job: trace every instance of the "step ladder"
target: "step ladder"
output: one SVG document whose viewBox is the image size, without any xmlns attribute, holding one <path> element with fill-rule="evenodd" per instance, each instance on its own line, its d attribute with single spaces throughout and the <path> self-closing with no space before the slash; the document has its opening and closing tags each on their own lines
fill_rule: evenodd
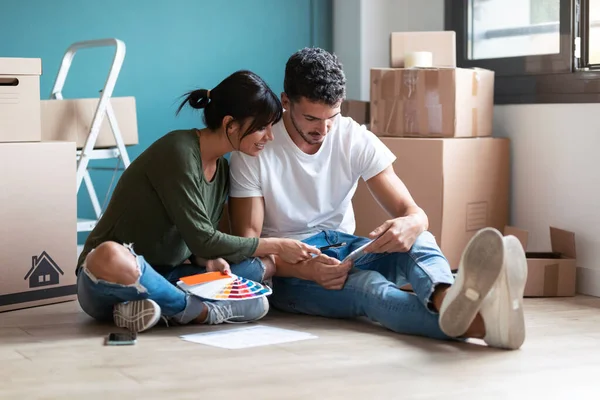
<svg viewBox="0 0 600 400">
<path fill-rule="evenodd" d="M 86 219 L 78 218 L 77 225 L 77 232 L 89 232 L 95 227 L 103 212 L 96 192 L 89 171 L 96 168 L 89 167 L 90 160 L 115 159 L 123 163 L 123 169 L 129 168 L 130 160 L 122 138 L 121 132 L 113 109 L 110 100 L 123 63 L 126 51 L 125 43 L 115 38 L 103 39 L 78 42 L 74 43 L 66 50 L 49 99 L 63 100 L 62 91 L 75 54 L 79 50 L 88 48 L 107 47 L 115 47 L 114 58 L 104 87 L 101 91 L 100 97 L 87 138 L 82 150 L 78 150 L 76 155 L 77 161 L 76 183 L 78 194 L 83 181 L 85 184 L 97 219 Z M 104 149 L 95 149 L 96 142 L 105 116 L 107 117 L 117 146 Z"/>
</svg>

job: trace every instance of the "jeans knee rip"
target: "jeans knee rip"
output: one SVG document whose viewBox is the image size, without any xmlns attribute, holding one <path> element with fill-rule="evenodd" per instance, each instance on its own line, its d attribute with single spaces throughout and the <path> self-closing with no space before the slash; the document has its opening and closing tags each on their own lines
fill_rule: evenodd
<svg viewBox="0 0 600 400">
<path fill-rule="evenodd" d="M 139 257 L 133 250 L 133 244 L 132 243 L 128 244 L 124 244 L 124 245 L 136 259 L 136 265 L 139 275 L 135 283 L 127 285 L 111 282 L 105 280 L 99 279 L 87 268 L 87 259 L 94 249 L 91 250 L 84 261 L 82 265 L 82 270 L 91 281 L 95 284 L 107 284 L 112 286 L 123 287 L 128 287 L 135 288 L 138 293 L 147 293 L 147 289 L 142 285 L 140 281 L 142 273 Z"/>
</svg>

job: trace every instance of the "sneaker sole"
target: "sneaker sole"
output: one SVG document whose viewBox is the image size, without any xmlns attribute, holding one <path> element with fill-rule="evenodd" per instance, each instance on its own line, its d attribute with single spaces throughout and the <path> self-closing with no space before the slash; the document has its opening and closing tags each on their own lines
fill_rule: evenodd
<svg viewBox="0 0 600 400">
<path fill-rule="evenodd" d="M 149 329 L 156 325 L 160 319 L 161 315 L 160 308 L 157 303 L 149 299 L 134 301 L 126 303 L 121 303 L 115 306 L 113 317 L 116 326 L 127 329 L 133 332 L 139 333 Z"/>
<path fill-rule="evenodd" d="M 510 313 L 509 320 L 510 326 L 507 345 L 509 349 L 519 349 L 524 342 L 526 333 L 523 305 L 523 298 L 528 272 L 525 252 L 519 240 L 513 236 L 508 236 L 504 238 L 506 251 L 505 256 L 507 259 L 506 278 L 508 283 L 509 299 L 509 304 L 506 305 Z"/>
<path fill-rule="evenodd" d="M 504 256 L 503 236 L 494 228 L 483 228 L 468 243 L 461 259 L 457 277 L 463 275 L 462 281 L 451 286 L 441 307 L 439 324 L 442 331 L 450 337 L 459 337 L 467 331 L 478 312 L 483 301 L 495 283 L 502 271 Z"/>
</svg>

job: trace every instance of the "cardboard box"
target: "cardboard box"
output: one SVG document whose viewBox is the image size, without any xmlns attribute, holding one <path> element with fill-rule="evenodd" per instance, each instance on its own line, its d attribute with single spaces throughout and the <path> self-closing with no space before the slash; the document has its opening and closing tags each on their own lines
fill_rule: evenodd
<svg viewBox="0 0 600 400">
<path fill-rule="evenodd" d="M 450 263 L 452 269 L 457 269 L 461 255 L 467 243 L 478 230 L 485 227 L 494 227 L 502 231 L 508 222 L 509 212 L 509 140 L 500 138 L 454 139 L 391 138 L 379 138 L 398 157 L 393 166 L 395 170 L 419 206 L 424 209 L 429 219 L 429 231 L 436 237 L 438 244 Z M 365 236 L 390 217 L 374 199 L 364 181 L 361 180 L 353 199 L 356 223 L 356 235 Z"/>
<path fill-rule="evenodd" d="M 41 100 L 42 141 L 75 141 L 78 149 L 83 147 L 88 136 L 99 99 L 87 99 Z M 125 146 L 138 144 L 138 130 L 135 97 L 112 97 L 111 102 Z M 116 145 L 112 131 L 107 116 L 105 116 L 101 125 L 100 132 L 96 142 L 95 148 L 103 148 L 112 147 Z"/>
<path fill-rule="evenodd" d="M 495 75 L 493 71 L 480 69 L 440 68 L 395 69 L 387 68 L 371 69 L 371 131 L 380 136 L 413 137 L 484 137 L 492 135 L 494 81 Z"/>
<path fill-rule="evenodd" d="M 40 118 L 40 76 L 42 72 L 41 59 L 35 58 L 0 58 L 0 142 L 37 142 L 41 141 Z"/>
<path fill-rule="evenodd" d="M 77 207 L 76 182 L 75 143 L 69 142 L 49 143 L 0 143 L 0 180 L 2 184 L 0 195 L 0 291 L 0 312 L 76 299 L 76 286 L 75 266 L 77 253 L 76 212 Z"/>
<path fill-rule="evenodd" d="M 528 297 L 561 297 L 576 296 L 576 250 L 574 233 L 550 226 L 551 252 L 526 252 L 528 271 L 528 275 L 524 295 Z M 527 249 L 528 237 L 528 232 L 517 228 L 508 226 L 504 230 L 504 235 L 514 235 L 519 239 L 525 250 Z"/>
<path fill-rule="evenodd" d="M 456 67 L 456 34 L 452 31 L 441 31 L 437 32 L 395 32 L 391 33 L 390 42 L 390 66 L 393 68 L 404 68 L 404 59 L 406 53 L 425 51 L 433 53 L 433 66 L 450 67 Z"/>
<path fill-rule="evenodd" d="M 370 124 L 370 102 L 366 101 L 350 100 L 346 100 L 342 103 L 341 110 L 341 115 L 346 116 L 351 118 L 358 123 L 362 125 L 366 125 Z"/>
</svg>

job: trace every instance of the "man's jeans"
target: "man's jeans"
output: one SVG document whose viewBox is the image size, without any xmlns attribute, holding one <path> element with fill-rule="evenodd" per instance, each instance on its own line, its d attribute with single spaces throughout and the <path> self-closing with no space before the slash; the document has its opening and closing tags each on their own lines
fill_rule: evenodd
<svg viewBox="0 0 600 400">
<path fill-rule="evenodd" d="M 132 246 L 126 246 L 136 258 L 138 267 L 140 271 L 140 277 L 134 285 L 121 285 L 100 280 L 93 276 L 84 264 L 78 273 L 77 285 L 78 299 L 80 305 L 84 312 L 96 319 L 102 321 L 113 321 L 113 306 L 123 302 L 146 299 L 153 299 L 161 308 L 162 315 L 182 324 L 188 323 L 200 315 L 204 307 L 203 300 L 195 296 L 187 294 L 175 285 L 181 277 L 207 272 L 205 268 L 194 264 L 184 264 L 176 267 L 166 268 L 154 268 L 141 256 L 134 253 Z M 230 266 L 232 273 L 245 278 L 259 282 L 263 280 L 265 269 L 264 263 L 257 258 L 251 258 L 239 264 Z"/>
<path fill-rule="evenodd" d="M 439 314 L 432 309 L 431 296 L 437 284 L 452 284 L 454 280 L 449 264 L 436 243 L 435 239 L 430 232 L 424 232 L 418 238 L 410 250 L 404 253 L 367 254 L 357 260 L 342 290 L 328 290 L 314 282 L 291 278 L 273 277 L 273 294 L 269 297 L 272 306 L 282 311 L 334 318 L 366 317 L 395 332 L 441 339 L 449 339 L 441 330 L 438 323 Z M 324 250 L 325 255 L 341 260 L 352 251 L 366 243 L 368 239 L 333 231 L 325 231 L 303 241 L 317 248 L 346 241 L 346 246 Z M 398 289 L 407 283 L 411 284 L 415 294 Z"/>
</svg>

